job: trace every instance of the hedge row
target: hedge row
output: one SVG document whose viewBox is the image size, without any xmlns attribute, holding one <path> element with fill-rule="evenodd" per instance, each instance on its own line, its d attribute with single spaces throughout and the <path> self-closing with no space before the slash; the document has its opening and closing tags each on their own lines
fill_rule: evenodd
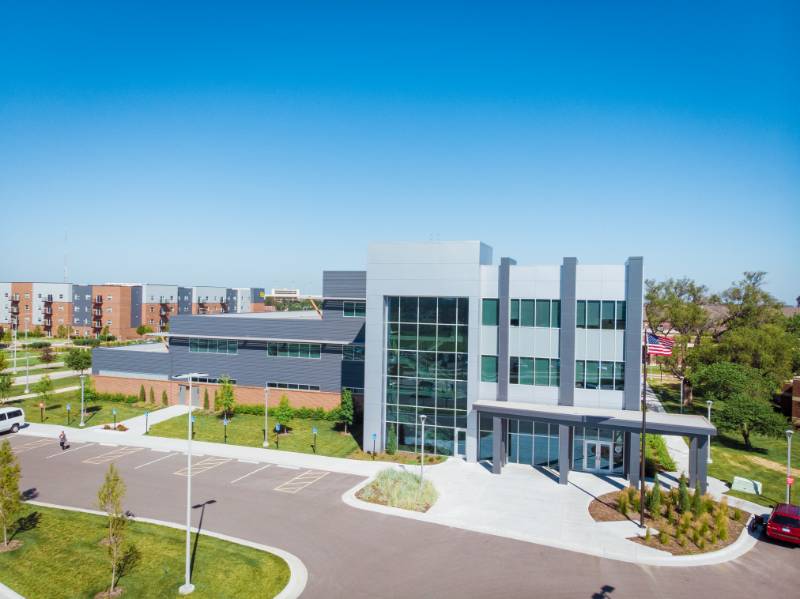
<svg viewBox="0 0 800 599">
<path fill-rule="evenodd" d="M 120 393 L 104 393 L 95 391 L 90 389 L 86 389 L 85 394 L 88 401 L 104 401 L 120 403 L 135 404 L 140 400 L 137 396 L 131 396 Z"/>
</svg>

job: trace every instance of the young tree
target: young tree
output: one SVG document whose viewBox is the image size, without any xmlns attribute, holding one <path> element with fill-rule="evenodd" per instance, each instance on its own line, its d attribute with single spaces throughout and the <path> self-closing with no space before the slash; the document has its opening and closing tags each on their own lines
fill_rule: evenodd
<svg viewBox="0 0 800 599">
<path fill-rule="evenodd" d="M 140 385 L 140 388 L 138 396 L 139 403 L 145 403 L 147 398 L 146 396 L 146 392 L 144 386 L 142 385 L 144 384 Z"/>
<path fill-rule="evenodd" d="M 98 492 L 98 507 L 108 515 L 108 530 L 106 539 L 104 540 L 111 566 L 111 578 L 108 596 L 112 596 L 118 579 L 118 572 L 124 557 L 124 537 L 127 521 L 127 517 L 122 506 L 122 502 L 126 489 L 125 484 L 112 462 L 106 474 L 104 482 Z"/>
<path fill-rule="evenodd" d="M 161 400 L 162 402 L 162 406 L 166 407 L 169 403 L 168 396 L 166 390 L 162 390 Z"/>
<path fill-rule="evenodd" d="M 0 523 L 3 529 L 3 545 L 8 548 L 8 528 L 13 522 L 21 506 L 19 485 L 20 477 L 20 467 L 12 450 L 10 442 L 6 438 L 0 447 Z"/>
<path fill-rule="evenodd" d="M 398 446 L 397 433 L 394 425 L 390 425 L 388 431 L 386 447 L 386 453 L 389 455 L 393 455 L 397 452 Z"/>
<path fill-rule="evenodd" d="M 13 377 L 9 374 L 0 374 L 0 399 L 4 404 L 10 394 L 13 383 Z"/>
<path fill-rule="evenodd" d="M 771 437 L 780 437 L 787 426 L 786 418 L 774 410 L 771 404 L 763 399 L 753 397 L 745 393 L 737 393 L 724 402 L 721 410 L 715 415 L 714 423 L 720 430 L 736 432 L 741 435 L 747 450 L 752 450 L 751 435 L 755 433 Z"/>
<path fill-rule="evenodd" d="M 48 375 L 43 375 L 41 379 L 33 385 L 32 389 L 38 396 L 40 402 L 44 404 L 46 410 L 46 407 L 53 389 L 53 383 Z"/>
<path fill-rule="evenodd" d="M 69 333 L 69 332 L 68 328 L 64 325 L 59 325 L 57 328 L 57 334 L 56 332 L 57 337 L 63 339 L 68 337 Z"/>
<path fill-rule="evenodd" d="M 139 325 L 136 330 L 136 331 L 139 336 L 143 336 L 149 333 L 153 332 L 152 328 L 146 325 Z"/>
<path fill-rule="evenodd" d="M 155 396 L 153 387 L 151 386 L 149 390 L 149 403 L 152 405 L 156 404 L 155 403 Z"/>
<path fill-rule="evenodd" d="M 68 351 L 64 361 L 66 366 L 72 370 L 77 370 L 81 375 L 86 370 L 91 367 L 92 361 L 91 350 L 82 350 L 77 348 L 73 348 Z"/>
<path fill-rule="evenodd" d="M 219 405 L 225 417 L 230 417 L 233 413 L 236 404 L 234 388 L 230 378 L 227 376 L 220 377 L 219 398 Z"/>
<path fill-rule="evenodd" d="M 55 355 L 51 347 L 49 345 L 42 348 L 40 352 L 40 361 L 45 364 L 51 364 L 55 359 Z"/>
<path fill-rule="evenodd" d="M 688 486 L 685 474 L 682 473 L 679 480 L 679 486 L 678 505 L 679 511 L 683 514 L 688 512 L 690 508 L 690 499 L 689 495 Z"/>
<path fill-rule="evenodd" d="M 105 339 L 109 337 L 110 335 L 110 330 L 108 326 L 109 325 L 106 325 L 102 327 L 100 335 L 101 339 Z"/>
<path fill-rule="evenodd" d="M 341 393 L 341 400 L 338 412 L 338 416 L 340 420 L 344 425 L 344 432 L 347 433 L 349 425 L 352 426 L 354 415 L 354 408 L 353 404 L 352 393 L 350 389 L 344 388 Z"/>
<path fill-rule="evenodd" d="M 275 410 L 275 417 L 282 429 L 285 429 L 293 416 L 293 411 L 289 403 L 288 397 L 286 395 L 282 395 L 279 401 L 279 405 Z"/>
<path fill-rule="evenodd" d="M 7 359 L 5 353 L 6 352 L 0 352 L 0 372 L 4 371 L 8 366 Z"/>
<path fill-rule="evenodd" d="M 651 491 L 648 497 L 648 509 L 653 517 L 657 517 L 660 515 L 661 497 L 660 485 L 658 479 L 657 471 L 654 477 L 654 483 Z"/>
</svg>

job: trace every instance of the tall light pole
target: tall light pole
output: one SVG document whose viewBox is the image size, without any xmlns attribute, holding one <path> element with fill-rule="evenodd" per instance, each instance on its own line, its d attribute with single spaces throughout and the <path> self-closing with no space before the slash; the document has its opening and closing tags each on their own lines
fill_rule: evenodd
<svg viewBox="0 0 800 599">
<path fill-rule="evenodd" d="M 192 382 L 194 378 L 204 377 L 209 376 L 205 373 L 200 373 L 195 372 L 173 377 L 176 379 L 184 379 L 188 380 L 187 423 L 187 486 L 186 509 L 186 544 L 185 567 L 185 583 L 179 587 L 179 595 L 187 595 L 193 592 L 194 586 L 191 582 L 191 484 L 192 473 L 191 471 L 192 443 Z"/>
<path fill-rule="evenodd" d="M 421 426 L 421 460 L 420 483 L 420 488 L 423 484 L 424 472 L 424 465 L 425 449 L 424 445 L 425 441 L 425 424 L 427 417 L 425 414 L 420 416 Z"/>
<path fill-rule="evenodd" d="M 680 378 L 680 413 L 683 414 L 684 402 L 684 378 L 682 375 Z"/>
<path fill-rule="evenodd" d="M 30 392 L 29 383 L 29 354 L 26 353 L 26 383 L 24 393 L 27 394 Z"/>
<path fill-rule="evenodd" d="M 791 503 L 791 487 L 790 480 L 792 479 L 791 472 L 791 446 L 793 431 L 792 429 L 787 429 L 785 432 L 787 439 L 787 465 L 786 498 L 786 502 L 787 504 Z"/>
<path fill-rule="evenodd" d="M 12 339 L 13 357 L 13 361 L 14 371 L 16 374 L 17 360 L 17 330 L 12 328 Z"/>
<path fill-rule="evenodd" d="M 84 402 L 85 376 L 83 373 L 79 375 L 81 386 L 81 417 L 79 427 L 85 427 L 85 417 Z"/>
<path fill-rule="evenodd" d="M 269 426 L 267 426 L 267 411 L 269 408 L 269 381 L 264 384 L 264 441 L 261 445 L 264 447 L 269 447 Z"/>
<path fill-rule="evenodd" d="M 711 436 L 709 433 L 707 442 L 708 448 L 708 454 L 707 463 L 710 464 L 712 463 L 711 448 Z M 710 424 L 711 422 L 711 407 L 714 401 L 708 400 L 706 401 L 707 407 L 707 417 Z"/>
</svg>

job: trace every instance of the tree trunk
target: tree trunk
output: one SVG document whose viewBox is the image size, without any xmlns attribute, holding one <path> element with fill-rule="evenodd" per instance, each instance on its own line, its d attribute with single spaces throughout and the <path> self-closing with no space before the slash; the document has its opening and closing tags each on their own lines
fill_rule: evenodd
<svg viewBox="0 0 800 599">
<path fill-rule="evenodd" d="M 693 402 L 693 389 L 691 385 L 688 381 L 684 379 L 684 407 L 691 407 Z"/>
<path fill-rule="evenodd" d="M 8 544 L 7 533 L 7 527 L 5 523 L 5 521 L 3 525 L 4 541 L 4 546 L 8 547 L 7 546 Z"/>
<path fill-rule="evenodd" d="M 109 592 L 109 598 L 113 592 L 115 585 L 116 566 L 115 563 L 112 567 L 111 584 Z"/>
<path fill-rule="evenodd" d="M 747 450 L 751 450 L 752 448 L 750 442 L 750 434 L 746 427 L 742 429 L 741 433 Z"/>
</svg>

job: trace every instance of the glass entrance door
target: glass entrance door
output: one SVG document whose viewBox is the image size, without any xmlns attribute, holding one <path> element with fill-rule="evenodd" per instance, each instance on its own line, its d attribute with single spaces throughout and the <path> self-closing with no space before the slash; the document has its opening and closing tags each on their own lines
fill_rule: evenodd
<svg viewBox="0 0 800 599">
<path fill-rule="evenodd" d="M 584 446 L 584 469 L 588 471 L 609 474 L 613 472 L 612 445 L 610 442 L 595 441 L 585 441 Z"/>
<path fill-rule="evenodd" d="M 456 429 L 456 433 L 455 454 L 457 457 L 466 458 L 466 429 Z"/>
</svg>

